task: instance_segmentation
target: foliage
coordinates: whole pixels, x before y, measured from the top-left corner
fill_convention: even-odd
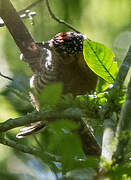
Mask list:
[[[40,105],[41,108],[47,108],[47,106],[51,106],[55,105],[60,101],[62,93],[62,84],[58,83],[57,83],[50,85],[44,88],[44,89],[40,94],[38,98]]]
[[[106,81],[110,84],[112,84],[114,81],[116,77],[118,71],[117,64],[117,63],[113,61],[114,55],[114,54],[109,48],[104,45],[97,42],[89,41],[91,40],[86,39],[84,43],[84,46],[83,51],[85,60],[88,65],[95,73]]]
[[[3,179],[37,179],[47,178],[56,179],[55,174],[60,178],[65,179],[87,179],[92,179],[96,173],[99,163],[99,157],[86,157],[83,151],[80,138],[77,133],[79,126],[80,125],[66,119],[59,120],[48,124],[48,128],[44,130],[41,134],[37,135],[39,141],[42,145],[42,151],[44,151],[51,155],[48,160],[49,164],[45,163],[45,159],[43,157],[39,158],[27,155],[0,145],[0,151],[1,155],[0,162],[0,177]],[[107,89],[108,85],[114,82],[118,69],[115,61],[113,61],[114,53],[106,46],[97,42],[86,40],[84,48],[84,55],[87,63],[92,70],[102,78],[97,87],[97,94],[85,95],[74,97],[70,94],[61,97],[62,88],[62,84],[55,84],[42,91],[40,97],[39,96],[41,106],[45,111],[52,110],[59,112],[64,110],[77,114],[82,113],[83,120],[88,124],[99,144],[101,144],[102,139],[103,125],[101,118],[102,108],[108,100],[109,104],[109,111],[119,116],[122,104],[125,100],[125,91],[114,92],[111,97],[109,94],[110,89]],[[69,1],[65,0],[51,1],[52,8],[56,9],[56,14],[78,27],[89,36],[96,41],[103,42],[112,46],[114,40],[119,33],[124,30],[130,30],[131,26],[130,21],[131,13],[127,10],[130,5],[130,0],[123,1],[115,0],[117,1],[112,0],[105,2],[104,0],[95,2],[92,1],[82,0],[74,4],[74,0]],[[2,36],[0,37],[2,44],[2,50],[1,55],[4,51],[4,60],[6,60],[9,71],[13,74],[14,83],[10,82],[6,88],[2,91],[1,102],[1,114],[0,119],[1,121],[22,115],[25,115],[29,112],[33,111],[33,107],[29,104],[29,100],[25,91],[26,87],[21,82],[25,78],[28,82],[28,76],[31,76],[31,72],[25,63],[18,60],[19,56],[18,50],[15,45],[9,34],[6,30],[0,29]],[[35,9],[37,13],[34,26],[30,25],[28,20],[25,20],[25,22],[37,41],[47,40],[59,31],[66,31],[65,27],[55,23],[51,20],[44,5],[39,5],[33,9]],[[111,179],[130,178],[130,161],[128,157],[126,165],[118,166],[111,168],[107,174]],[[33,138],[34,137],[28,137],[23,140],[17,140],[18,143],[25,144],[31,146],[38,146]],[[27,1],[18,1],[14,0],[12,1],[18,9],[22,6],[27,5]],[[11,131],[7,135],[15,140],[16,131]],[[130,153],[130,145],[129,145],[127,153]],[[16,80],[20,80],[20,83]],[[50,167],[50,161],[52,165]],[[126,27],[128,23],[128,28]],[[43,34],[43,29],[45,30]]]
[[[65,119],[58,120],[48,124],[48,128],[45,129],[42,133],[37,136],[42,146],[42,150],[50,154],[52,156],[48,160],[49,166],[50,162],[52,165],[52,157],[55,157],[55,160],[53,160],[54,166],[50,168],[52,171],[58,174],[62,172],[63,176],[68,179],[69,177],[71,178],[80,177],[83,173],[83,178],[86,177],[89,172],[93,172],[89,175],[92,177],[96,174],[96,170],[99,164],[99,157],[86,157],[83,151],[80,138],[77,133],[77,129],[79,128],[79,125],[72,121]],[[61,90],[57,92],[56,89],[61,89],[61,84],[54,84],[44,89],[41,93],[40,98],[41,102],[45,102],[42,100],[47,100],[43,106],[43,111],[52,110],[59,113],[63,111],[71,112],[79,116],[79,113],[82,113],[83,119],[90,127],[94,132],[94,134],[99,143],[101,143],[101,138],[103,126],[103,122],[100,119],[100,113],[103,107],[109,98],[108,91],[103,93],[99,93],[95,95],[84,95],[74,97],[70,94],[61,97]],[[110,111],[119,113],[121,105],[122,104],[121,99],[123,99],[123,92],[116,99],[118,105]],[[27,141],[26,143],[30,145],[36,143],[31,140],[31,137],[28,137],[27,140],[31,141],[30,143]],[[48,92],[52,92],[52,95],[50,99]],[[41,157],[41,161],[45,162],[45,158]],[[55,99],[60,101],[54,101],[53,96]],[[25,157],[25,162],[28,161]],[[39,160],[35,160],[40,163]]]

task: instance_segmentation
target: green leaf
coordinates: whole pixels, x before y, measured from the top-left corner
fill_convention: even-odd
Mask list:
[[[97,94],[99,92],[103,92],[108,88],[110,84],[108,82],[101,78],[99,78],[96,89]]]
[[[60,83],[56,83],[49,85],[46,87],[45,87],[43,91],[41,91],[39,98],[40,107],[50,106],[55,105],[60,101],[62,92],[62,84]]]
[[[109,83],[113,83],[116,77],[118,70],[117,64],[114,60],[113,62],[114,54],[109,48],[104,45],[97,42],[94,42],[87,39],[86,41],[85,39],[83,50],[84,57],[87,64],[93,72],[94,72],[99,76]]]

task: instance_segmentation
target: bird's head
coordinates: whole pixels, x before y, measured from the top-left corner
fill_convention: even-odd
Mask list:
[[[64,33],[63,32],[56,34],[54,38],[51,39],[50,47],[59,55],[62,57],[63,58],[61,58],[64,64],[67,64],[75,60],[76,59],[77,59],[76,57],[80,55],[80,56],[83,55],[83,45],[84,41],[86,38],[86,36],[82,34],[78,33],[68,32]]]

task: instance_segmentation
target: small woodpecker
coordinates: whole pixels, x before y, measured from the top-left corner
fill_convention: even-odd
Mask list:
[[[88,93],[95,90],[97,82],[97,75],[89,68],[84,59],[83,54],[83,45],[84,41],[87,37],[85,35],[78,33],[68,32],[64,33],[63,32],[59,33],[54,37],[50,40],[46,42],[37,43],[38,47],[43,49],[44,56],[44,60],[41,65],[42,67],[42,71],[40,72],[36,72],[32,77],[30,81],[30,87],[33,88],[39,93],[41,89],[50,84],[57,82],[62,82],[63,84],[63,94],[71,93],[75,96],[78,95],[82,95]],[[36,132],[44,127],[43,123],[42,122],[38,122],[26,128],[23,128],[20,133],[17,134],[17,137],[20,138],[31,134]],[[39,107],[38,102],[35,102],[35,99],[33,95],[31,95],[32,100],[33,104],[38,111],[39,111]]]

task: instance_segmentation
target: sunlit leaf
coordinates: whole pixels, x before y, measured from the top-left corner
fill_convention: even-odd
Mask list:
[[[103,92],[108,88],[110,84],[106,81],[101,78],[100,77],[96,88],[96,92]]]
[[[114,60],[113,62],[114,54],[109,48],[104,45],[97,42],[94,42],[87,39],[86,41],[85,39],[83,50],[85,60],[87,64],[92,70],[93,71],[99,76],[109,83],[113,83],[116,77],[118,70],[117,64]]]

